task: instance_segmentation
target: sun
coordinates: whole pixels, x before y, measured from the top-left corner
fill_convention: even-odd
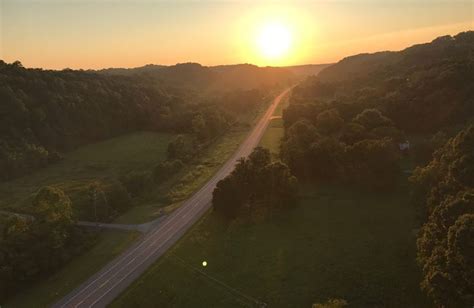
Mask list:
[[[257,46],[260,54],[264,58],[268,60],[276,60],[281,59],[287,55],[291,47],[292,41],[292,34],[288,26],[281,23],[274,22],[272,23],[268,23],[262,26],[259,30],[256,39]]]

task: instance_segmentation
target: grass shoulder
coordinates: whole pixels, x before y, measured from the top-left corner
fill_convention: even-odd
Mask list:
[[[37,283],[9,300],[4,307],[14,307],[18,308],[25,307],[47,307],[63,296],[67,294],[97,271],[113,258],[117,256],[140,236],[139,232],[119,231],[102,231],[99,235],[94,246],[89,250],[78,256],[68,263],[59,271],[52,276],[45,280]]]
[[[85,186],[98,177],[116,177],[124,172],[149,168],[165,158],[168,144],[174,135],[142,132],[116,138],[81,148],[68,154],[62,162],[45,168],[35,173],[29,178],[23,178],[3,184],[1,188],[8,189],[9,185],[20,188],[15,193],[15,202],[6,200],[7,194],[0,194],[2,202],[8,208],[21,208],[22,202],[26,204],[34,193],[43,185],[53,183],[70,192]],[[201,152],[180,172],[147,194],[133,200],[134,206],[114,221],[118,223],[140,223],[149,221],[161,215],[158,210],[165,209],[165,213],[173,210],[186,198],[204,184],[237,148],[264,108],[258,112],[248,116],[237,125],[217,138]],[[93,247],[68,263],[59,271],[52,276],[29,287],[8,302],[6,307],[16,307],[47,306],[68,293],[128,247],[140,235],[134,232],[106,231],[100,233]],[[162,200],[163,196],[167,196],[167,200]]]
[[[270,218],[257,223],[241,220],[237,220],[229,224],[213,212],[209,213],[185,237],[114,302],[112,307],[145,306],[152,303],[177,307],[213,305],[217,303],[230,306],[254,305],[249,300],[215,282],[214,278],[246,295],[264,302],[273,307],[303,307],[332,298],[344,298],[354,307],[395,305],[400,306],[424,306],[424,300],[418,289],[419,272],[415,262],[415,225],[413,210],[408,204],[407,195],[402,192],[390,194],[375,194],[349,190],[344,187],[315,187],[310,185],[302,188],[299,203],[292,210],[278,212]],[[207,261],[207,267],[202,267],[202,261]],[[203,271],[205,275],[199,273],[195,269]]]

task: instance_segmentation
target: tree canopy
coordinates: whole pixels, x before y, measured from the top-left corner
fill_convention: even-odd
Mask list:
[[[270,153],[268,149],[257,147],[248,158],[243,158],[239,161],[230,175],[218,182],[214,191],[212,203],[215,211],[229,218],[234,218],[241,214],[246,213],[251,215],[262,210],[290,205],[296,196],[297,186],[297,181],[295,177],[291,175],[289,168],[284,164],[280,162],[271,162]]]
[[[425,222],[420,231],[418,239],[418,259],[422,267],[423,273],[422,287],[438,306],[455,307],[469,306],[474,299],[474,244],[472,240],[474,236],[474,127],[470,126],[448,141],[442,148],[435,152],[433,159],[428,165],[416,169],[411,179],[416,186],[416,200],[423,209]]]

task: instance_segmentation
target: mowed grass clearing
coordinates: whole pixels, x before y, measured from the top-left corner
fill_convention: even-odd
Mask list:
[[[63,189],[66,193],[79,190],[89,185],[91,181],[97,179],[112,178],[133,170],[141,170],[152,166],[165,159],[168,143],[173,138],[172,134],[149,132],[139,132],[125,135],[82,147],[65,155],[64,160],[41,169],[29,175],[11,181],[0,183],[0,209],[21,210],[21,207],[28,205],[33,195],[42,187],[48,185],[54,185]]]
[[[264,302],[271,307],[310,307],[312,303],[325,301],[329,298],[344,298],[354,307],[420,307],[427,306],[419,290],[419,272],[415,262],[415,230],[416,226],[414,210],[409,204],[406,192],[400,191],[389,195],[355,192],[343,187],[332,187],[324,188],[306,187],[302,189],[300,201],[293,209],[280,211],[263,221],[253,222],[236,221],[229,223],[212,212],[203,219],[174,247],[113,303],[112,307],[232,307],[255,306],[256,303],[215,282],[214,278],[246,295]],[[199,269],[212,278],[199,273],[194,269]],[[206,268],[201,265],[203,261],[207,261]]]
[[[235,129],[225,134],[219,138],[201,153],[198,153],[191,164],[187,165],[179,172],[163,183],[151,189],[149,189],[137,200],[132,208],[114,221],[117,223],[132,223],[136,224],[150,221],[164,214],[171,212],[181,205],[181,203],[189,197],[210,179],[213,175],[235,151],[248,133],[248,129]]]
[[[283,120],[280,118],[273,118],[270,122],[268,127],[259,144],[261,146],[269,149],[273,158],[278,158],[279,156],[281,140],[283,138],[284,134]]]
[[[282,117],[283,109],[287,107],[289,103],[289,99],[288,95],[283,98],[281,102],[277,107],[270,122],[264,135],[263,135],[259,145],[269,149],[273,158],[278,160],[280,149],[281,139],[284,135],[284,129]]]

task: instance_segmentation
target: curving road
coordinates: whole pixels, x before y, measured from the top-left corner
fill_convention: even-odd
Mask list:
[[[232,171],[239,158],[248,156],[258,144],[277,106],[290,89],[287,89],[277,96],[249,135],[234,154],[206,184],[161,223],[147,233],[133,245],[85,282],[59,301],[52,307],[104,307],[123,291],[163,254],[211,207],[212,193],[217,183]]]

